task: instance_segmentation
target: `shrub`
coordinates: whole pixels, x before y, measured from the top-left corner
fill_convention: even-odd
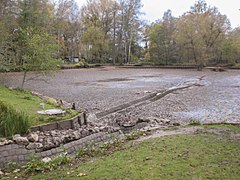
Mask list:
[[[52,98],[48,98],[47,102],[49,105],[56,106],[57,104],[56,100]]]
[[[76,64],[74,65],[77,67],[84,67],[84,63],[80,61],[81,62],[79,62]]]
[[[13,135],[18,133],[23,134],[21,133],[26,133],[27,131],[30,127],[30,118],[24,112],[20,112],[16,110],[11,106],[1,101],[0,102],[0,135],[5,137],[9,137]]]
[[[60,155],[55,157],[51,160],[49,162],[45,162],[40,159],[39,157],[35,156],[32,158],[32,160],[27,163],[26,168],[25,168],[27,173],[43,172],[47,171],[51,171],[57,169],[62,165],[67,164],[71,162],[72,162],[72,158],[68,155],[65,152],[64,154],[60,154]]]
[[[74,65],[77,67],[86,67],[84,68],[89,67],[89,64],[83,59],[81,59],[80,62],[79,62],[76,64]]]
[[[83,59],[81,59],[80,62],[82,62],[84,65],[84,67],[89,67],[89,64]]]

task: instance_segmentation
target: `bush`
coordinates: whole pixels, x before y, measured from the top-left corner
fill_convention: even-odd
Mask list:
[[[135,66],[151,66],[155,65],[154,62],[144,61],[142,61],[136,64],[133,65]]]
[[[43,162],[40,158],[36,156],[32,158],[32,160],[27,163],[26,168],[26,173],[31,173],[40,172],[51,171],[57,169],[62,165],[67,164],[71,162],[72,162],[72,158],[68,155],[65,153],[66,154],[61,154],[58,156],[54,157],[51,161],[47,162]]]
[[[84,63],[80,61],[81,62],[79,62],[76,64],[74,65],[77,67],[84,67]]]
[[[48,98],[47,102],[49,105],[56,106],[57,104],[56,100],[52,98]]]
[[[81,59],[80,62],[79,62],[76,64],[74,65],[77,67],[86,67],[84,68],[89,67],[89,64],[83,59]]]
[[[24,112],[20,112],[16,110],[11,106],[1,101],[0,102],[0,135],[5,137],[9,137],[15,134],[21,133],[19,134],[26,133],[27,131],[30,127],[30,118]]]

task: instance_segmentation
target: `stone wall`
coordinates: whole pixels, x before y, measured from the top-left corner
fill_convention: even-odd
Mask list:
[[[68,143],[63,145],[62,147],[58,147],[45,151],[39,152],[35,152],[35,150],[27,150],[24,145],[12,144],[0,146],[0,168],[3,168],[7,166],[7,162],[14,162],[23,164],[30,160],[35,155],[42,158],[55,156],[59,154],[64,152],[68,152],[69,154],[73,154],[77,152],[80,148],[85,147],[92,144],[109,141],[118,137],[123,134],[119,130],[119,132],[110,133],[104,132],[95,133],[78,140],[74,141]]]
[[[58,129],[59,130],[76,129],[80,128],[82,125],[86,125],[86,118],[85,113],[81,113],[81,114],[71,119],[62,121],[55,122],[42,125],[32,127],[31,130],[31,132],[40,131],[49,131]]]

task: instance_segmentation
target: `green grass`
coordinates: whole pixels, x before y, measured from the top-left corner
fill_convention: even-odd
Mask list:
[[[38,175],[30,177],[30,179],[106,179],[184,179],[240,179],[240,142],[236,140],[232,140],[225,136],[219,138],[219,136],[211,134],[198,134],[194,135],[189,135],[167,136],[149,140],[136,144],[128,149],[118,151],[110,155],[96,158],[92,158],[88,161],[80,164],[75,167],[69,166],[65,166],[60,170],[56,170],[51,172],[38,174]]]
[[[31,124],[33,125],[37,125],[47,123],[52,121],[56,121],[70,118],[76,115],[77,115],[77,113],[72,111],[68,113],[67,114],[67,115],[63,117],[55,116],[46,116],[37,114],[37,110],[42,110],[39,105],[43,102],[45,103],[45,109],[50,109],[54,108],[54,106],[49,104],[43,100],[33,95],[29,92],[16,90],[11,90],[5,87],[1,86],[0,87],[0,101],[4,102],[14,107],[16,110],[24,112],[28,114],[31,118]]]
[[[11,106],[0,101],[0,136],[6,137],[10,137],[15,134],[22,133],[26,133],[27,131],[30,127],[30,118],[25,113],[17,111]]]

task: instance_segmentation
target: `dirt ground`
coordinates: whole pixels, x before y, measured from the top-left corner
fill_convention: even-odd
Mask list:
[[[143,106],[136,107],[129,112],[138,116],[151,116],[161,118],[169,119],[173,121],[184,122],[188,122],[191,120],[205,122],[240,122],[240,70],[230,70],[223,72],[213,72],[209,70],[198,71],[194,70],[157,69],[127,69],[111,67],[103,67],[105,68],[69,70],[64,70],[49,76],[41,76],[26,82],[25,88],[59,99],[65,100],[69,102],[75,102],[77,106],[83,108],[89,112],[96,113],[106,110],[130,101],[138,99],[160,90],[164,90],[202,78],[201,83],[197,86],[174,92],[158,100]],[[5,74],[0,74],[0,82],[8,86],[15,87],[20,86],[22,79],[22,73],[9,73]],[[34,74],[29,74],[28,78],[34,77]]]

